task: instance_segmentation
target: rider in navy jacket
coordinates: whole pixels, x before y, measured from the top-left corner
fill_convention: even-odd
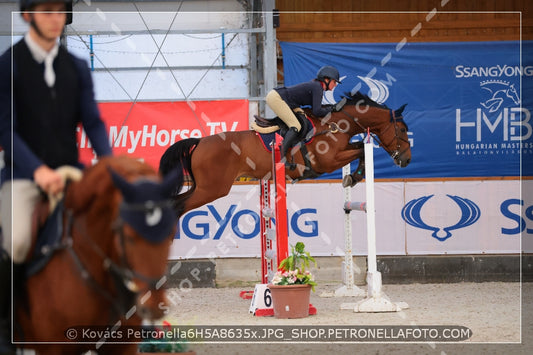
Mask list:
[[[71,18],[63,11],[72,9],[72,0],[20,0],[23,19],[31,25],[26,36],[0,57],[0,144],[4,150],[5,167],[2,172],[1,213],[4,238],[3,245],[9,248],[11,231],[13,236],[13,261],[18,264],[24,260],[28,247],[18,239],[25,239],[30,227],[23,228],[19,219],[24,217],[16,215],[17,209],[24,196],[26,215],[31,215],[32,207],[38,188],[45,192],[55,194],[62,191],[64,184],[61,178],[53,169],[65,165],[82,167],[79,162],[76,136],[79,123],[83,126],[98,156],[110,155],[112,152],[104,123],[101,119],[94,97],[91,75],[86,62],[71,55],[58,41],[66,23]],[[9,201],[11,192],[18,194],[13,204],[13,232],[10,223],[11,205]],[[26,184],[32,187],[32,197],[26,195],[30,193]],[[24,10],[38,10],[42,12],[29,13]]]
[[[64,47],[59,46],[54,66],[56,66],[56,82],[53,88],[47,87],[41,75],[33,75],[43,71],[42,66],[33,59],[24,38],[5,52],[0,58],[0,144],[4,149],[5,167],[2,171],[2,182],[12,179],[32,179],[36,169],[43,164],[56,168],[63,165],[81,166],[78,160],[78,151],[76,143],[76,127],[80,122],[98,155],[111,155],[111,150],[107,134],[94,98],[92,78],[86,62],[68,53]],[[13,73],[13,90],[11,90],[11,73]],[[13,69],[11,65],[11,57],[13,51]]]
[[[41,190],[55,195],[63,190],[65,182],[54,169],[63,165],[80,167],[76,137],[79,123],[83,126],[97,154],[103,156],[112,154],[105,126],[101,119],[94,97],[91,75],[86,63],[70,54],[58,41],[63,32],[65,24],[70,24],[72,17],[72,0],[19,0],[23,19],[31,26],[24,38],[9,49],[0,57],[0,145],[4,150],[5,166],[2,171],[2,185],[0,189],[0,213],[2,229],[2,247],[0,251],[0,337],[0,353],[12,353],[9,335],[11,256],[14,266],[23,263],[30,249],[32,217],[35,206],[40,199]]]
[[[294,112],[302,111],[301,106],[311,106],[313,114],[318,117],[324,117],[335,108],[328,106],[321,106],[324,91],[333,90],[340,81],[338,70],[331,66],[324,66],[318,70],[315,80],[287,87],[281,87],[271,90],[266,97],[266,103],[283,122],[290,128],[284,138],[281,155],[284,156],[289,148],[298,141],[301,126]]]

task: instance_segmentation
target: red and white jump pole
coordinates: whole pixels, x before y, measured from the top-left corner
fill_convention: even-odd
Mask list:
[[[261,246],[261,261],[262,283],[255,286],[254,292],[249,312],[257,316],[269,316],[273,315],[273,311],[272,302],[267,284],[271,282],[274,275],[278,269],[280,262],[288,256],[288,235],[286,189],[285,163],[281,161],[281,148],[283,139],[280,135],[276,134],[274,144],[272,148],[272,175],[274,190],[274,201],[270,200],[271,195],[270,184],[269,180],[260,180],[260,187],[261,191],[260,202]],[[272,220],[275,219],[275,228]],[[276,246],[276,251],[274,251],[274,243]]]
[[[277,262],[277,267],[279,267],[280,262],[284,259],[288,257],[288,233],[287,214],[286,191],[286,186],[285,163],[281,161],[281,150],[283,139],[277,132],[275,135],[275,144],[273,158],[273,162],[275,173],[273,178],[273,182],[275,187],[274,195],[275,201],[276,236]]]
[[[270,199],[271,195],[270,184],[269,180],[261,180],[260,216],[261,226],[262,266],[262,283],[266,284],[271,281],[273,276],[277,270],[280,262],[288,256],[288,238],[287,215],[286,190],[285,163],[281,161],[281,147],[283,139],[280,135],[276,134],[274,144],[272,148],[273,183],[274,189],[274,203]],[[276,245],[276,253],[273,249],[274,244]],[[275,229],[272,223],[275,218]]]

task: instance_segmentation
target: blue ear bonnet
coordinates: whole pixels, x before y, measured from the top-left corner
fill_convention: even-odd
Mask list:
[[[182,173],[175,169],[173,173],[169,174],[162,183],[159,183],[145,179],[138,180],[131,183],[127,181],[111,169],[109,169],[115,186],[122,192],[123,197],[123,201],[120,206],[119,211],[120,218],[134,229],[138,233],[147,240],[154,243],[159,243],[170,236],[174,227],[177,222],[177,217],[170,199],[171,194],[177,187],[181,186],[183,179]]]

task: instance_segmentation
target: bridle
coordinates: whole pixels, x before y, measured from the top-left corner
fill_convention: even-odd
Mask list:
[[[394,136],[389,143],[383,143],[380,139],[376,133],[370,132],[370,127],[365,127],[361,124],[357,118],[342,109],[341,112],[347,116],[364,132],[368,131],[376,142],[390,155],[392,159],[396,161],[403,153],[409,149],[410,145],[409,141],[403,138],[399,134],[399,130],[402,130],[398,127],[397,123],[403,123],[408,131],[407,125],[402,116],[397,117],[395,111],[391,109],[389,109],[390,118],[389,123],[385,129],[381,131],[382,136],[386,132],[392,127],[394,127]],[[391,145],[393,139],[395,141],[396,149],[392,150],[386,148]],[[401,142],[404,142],[408,144],[408,148],[402,151],[401,150]]]
[[[64,247],[70,254],[82,278],[99,294],[112,304],[114,310],[120,314],[124,314],[133,306],[136,296],[143,292],[149,293],[153,290],[158,290],[164,283],[166,279],[164,274],[156,277],[152,277],[144,275],[138,272],[131,267],[127,257],[125,240],[127,236],[125,230],[126,223],[119,216],[112,224],[114,237],[118,237],[122,252],[119,256],[119,263],[112,260],[90,237],[75,219],[71,210],[66,210],[67,223],[66,224],[65,239],[63,243]],[[109,272],[114,282],[118,295],[113,295],[92,276],[73,247],[74,241],[72,234],[73,228],[82,236],[81,240],[85,241],[88,246],[101,258],[103,268]],[[150,201],[143,204],[129,204],[124,202],[120,205],[119,209],[133,209],[147,212],[151,210],[155,207],[165,207],[172,206],[172,202],[168,200],[157,202]],[[134,280],[140,280],[148,286],[141,289]]]
[[[401,156],[408,148],[409,150],[410,145],[409,141],[401,137],[398,131],[402,129],[398,127],[397,123],[402,122],[405,126],[408,131],[408,127],[402,116],[396,117],[395,110],[390,110],[390,122],[388,126],[380,133],[384,134],[392,125],[395,131],[394,134],[394,138],[392,138],[396,140],[396,149],[390,152],[387,148],[388,144],[384,144],[378,140],[380,139],[374,135],[374,139],[378,141],[380,146],[395,160]],[[409,146],[405,150],[401,151],[401,142],[405,142]]]

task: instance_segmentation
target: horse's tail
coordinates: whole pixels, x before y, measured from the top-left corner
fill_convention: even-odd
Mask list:
[[[190,187],[185,193],[179,194],[181,186],[178,187],[172,197],[174,201],[174,208],[179,216],[181,216],[185,207],[184,205],[186,200],[193,194],[196,188],[196,184],[194,175],[192,171],[191,162],[191,157],[199,142],[199,138],[189,138],[177,142],[170,146],[161,157],[159,167],[159,173],[164,176],[174,169],[178,168],[183,169],[185,175],[188,175],[190,183]]]

